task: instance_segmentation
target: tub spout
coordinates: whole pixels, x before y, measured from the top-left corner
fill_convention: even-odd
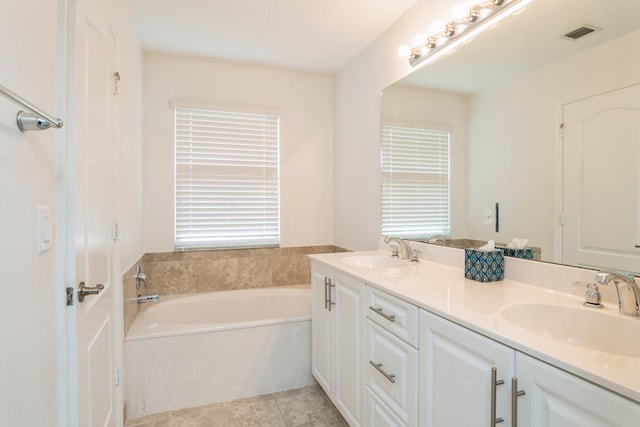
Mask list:
[[[158,302],[159,298],[159,296],[156,292],[156,294],[144,295],[138,295],[137,299],[138,304],[149,302]]]

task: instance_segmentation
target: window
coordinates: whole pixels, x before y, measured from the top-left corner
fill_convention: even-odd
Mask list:
[[[450,135],[449,131],[382,125],[381,165],[382,177],[381,204],[381,234],[387,236],[397,236],[405,238],[428,237],[435,235],[450,235],[449,169],[449,155]]]
[[[226,247],[246,247],[271,246],[279,244],[280,227],[279,222],[279,117],[275,115],[252,114],[198,109],[175,108],[175,249]]]

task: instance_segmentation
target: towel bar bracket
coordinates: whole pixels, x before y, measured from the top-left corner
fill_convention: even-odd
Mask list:
[[[45,130],[51,127],[60,128],[63,126],[63,121],[48,114],[24,99],[1,85],[0,86],[0,94],[1,94],[30,111],[31,112],[20,111],[17,113],[16,120],[17,126],[22,132],[36,130]]]

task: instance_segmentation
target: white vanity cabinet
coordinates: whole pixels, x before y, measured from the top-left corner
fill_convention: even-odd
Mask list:
[[[362,364],[364,344],[364,300],[365,284],[317,263],[312,260],[312,373],[350,426],[361,426],[363,406],[363,395]]]
[[[521,353],[495,341],[421,309],[420,314],[420,425],[430,427],[453,426],[498,426],[539,427],[635,426],[640,424],[640,404],[632,401],[543,362]],[[491,374],[495,367],[495,381]],[[515,410],[517,421],[513,420]]]
[[[418,317],[418,308],[400,299],[387,294],[367,285],[367,316],[365,330],[365,382],[366,386],[365,423],[366,427],[397,426],[412,427],[418,425]]]
[[[519,427],[585,427],[589,426],[628,427],[640,425],[640,404],[632,401],[536,359],[520,353],[516,353],[516,371],[518,382],[518,389],[524,390],[526,394],[518,398],[517,415]]]
[[[514,374],[514,350],[433,314],[420,309],[420,425],[430,427],[454,426],[477,427],[495,426],[501,418],[500,426],[510,426],[510,382]]]

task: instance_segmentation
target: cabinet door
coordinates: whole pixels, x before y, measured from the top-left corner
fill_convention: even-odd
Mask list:
[[[360,426],[361,414],[363,408],[362,397],[363,384],[362,375],[362,351],[364,346],[363,331],[364,315],[363,311],[364,303],[364,284],[348,277],[334,274],[333,279],[334,286],[332,293],[333,300],[335,304],[332,309],[332,314],[335,318],[335,367],[334,402],[336,406],[351,426]]]
[[[509,348],[449,321],[421,310],[420,317],[420,425],[432,427],[455,426],[475,427],[492,427],[496,424],[491,421],[491,388],[492,368],[497,368],[497,380],[503,380],[504,384],[496,386],[495,416],[504,420],[500,425],[507,426],[511,424],[510,411],[510,381],[514,374],[514,351]]]
[[[331,338],[331,313],[325,307],[325,282],[326,272],[315,268],[312,271],[312,369],[312,373],[315,378],[328,395],[332,396],[331,365],[331,357],[333,349]]]
[[[526,394],[518,398],[518,427],[623,427],[640,425],[640,404],[634,402],[526,355],[518,353],[516,357],[516,372],[518,380],[518,389],[524,390]]]

